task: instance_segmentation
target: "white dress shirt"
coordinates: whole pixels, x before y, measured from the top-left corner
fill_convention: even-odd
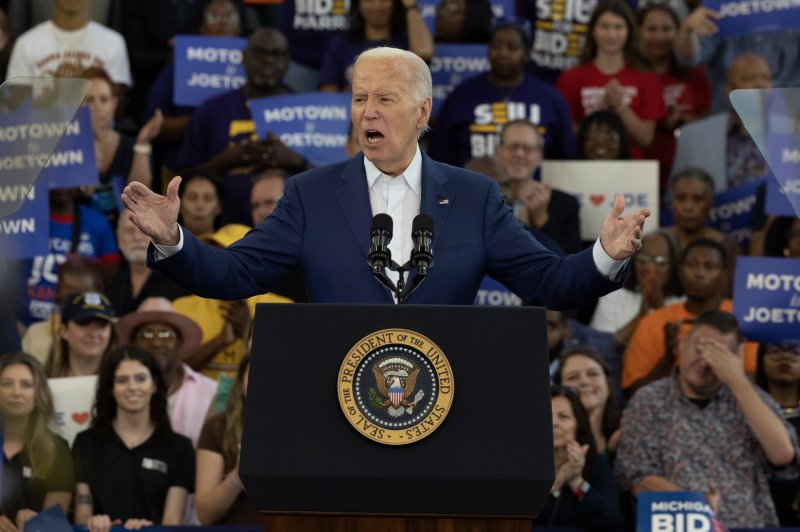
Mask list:
[[[422,161],[419,146],[417,146],[415,154],[409,166],[399,175],[395,177],[386,176],[370,161],[365,157],[364,162],[372,214],[386,213],[393,219],[393,237],[388,246],[393,261],[402,266],[409,260],[413,244],[411,237],[413,219],[420,213],[421,197]],[[598,237],[593,246],[593,258],[598,272],[610,279],[616,279],[620,271],[629,259],[615,260],[605,252]],[[154,257],[156,261],[169,257],[180,251],[183,245],[183,229],[179,226],[179,243],[174,246],[165,246],[154,243],[156,250]],[[386,271],[389,278],[396,283],[398,276],[397,272]]]

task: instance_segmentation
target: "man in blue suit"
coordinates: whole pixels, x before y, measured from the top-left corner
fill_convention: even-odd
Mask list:
[[[299,174],[288,181],[283,198],[272,215],[235,244],[222,251],[203,244],[177,225],[179,177],[172,180],[164,197],[135,182],[126,187],[122,197],[132,219],[153,241],[149,254],[152,265],[198,295],[218,299],[240,299],[271,290],[286,273],[299,266],[303,272],[311,302],[366,303],[392,303],[392,294],[374,279],[367,261],[372,216],[384,212],[393,218],[395,238],[388,244],[394,260],[402,265],[411,256],[411,220],[419,213],[428,214],[434,220],[435,236],[433,247],[435,262],[423,284],[406,301],[410,303],[471,305],[483,276],[486,272],[530,303],[556,308],[575,308],[620,286],[620,273],[627,259],[641,246],[642,226],[650,211],[642,210],[629,217],[621,217],[625,201],[619,196],[594,246],[574,255],[559,258],[540,245],[517,221],[493,180],[481,175],[435,162],[420,151],[417,140],[426,129],[431,110],[431,77],[427,65],[412,53],[392,48],[375,48],[360,55],[355,65],[353,77],[352,122],[363,152],[348,161]]]

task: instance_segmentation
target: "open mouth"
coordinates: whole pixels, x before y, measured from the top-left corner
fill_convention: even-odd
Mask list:
[[[380,142],[385,136],[379,131],[375,130],[366,130],[365,134],[366,138],[367,144],[376,144]]]

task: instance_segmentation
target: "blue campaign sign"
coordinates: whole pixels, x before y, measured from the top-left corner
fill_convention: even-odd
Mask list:
[[[436,8],[441,2],[441,0],[418,0],[417,4],[419,7],[422,17],[433,35],[435,32],[435,24]],[[515,14],[515,0],[490,0],[492,11],[494,17],[503,18],[513,17]]]
[[[759,178],[747,182],[738,186],[727,189],[714,195],[714,206],[710,213],[710,225],[725,234],[733,236],[740,243],[745,243],[749,240],[752,215],[759,188],[764,184],[766,178]]]
[[[734,286],[733,311],[745,336],[752,341],[775,343],[800,343],[800,259],[752,257],[738,257],[736,265],[736,276]]]
[[[99,183],[99,175],[96,164],[96,158],[90,111],[88,107],[80,107],[76,113],[75,117],[64,130],[63,135],[56,146],[46,166],[42,172],[39,179],[53,188],[64,188],[95,184]]]
[[[512,292],[501,283],[486,275],[482,281],[475,299],[474,305],[483,306],[522,306],[522,299]]]
[[[19,209],[15,212],[5,217],[0,219],[0,253],[4,258],[13,259],[30,258],[40,255],[47,255],[49,248],[49,217],[48,184],[41,180],[32,187],[25,183],[11,182],[5,177],[0,187],[0,204],[18,202],[22,197],[26,197]]]
[[[348,127],[351,121],[350,113],[351,95],[336,93],[300,93],[250,100],[250,110],[259,138],[264,139],[268,133],[274,133],[286,145],[316,165],[327,164],[344,160],[347,156],[344,148],[347,142]]]
[[[436,44],[433,57],[430,64],[433,87],[433,109],[432,114],[435,116],[445,99],[452,91],[456,85],[480,73],[488,71],[490,66],[487,55],[488,46],[481,44]]]
[[[640,492],[637,497],[637,532],[662,532],[666,531],[705,532],[724,532],[728,530],[719,521],[703,495],[696,492]]]
[[[795,210],[783,189],[780,186],[776,178],[770,175],[766,182],[765,212],[770,215],[781,216],[797,216]],[[800,199],[800,178],[791,180],[792,189],[796,191],[792,195],[798,196],[795,201],[795,205]]]
[[[715,194],[713,207],[709,214],[709,225],[714,228],[726,234],[731,235],[740,243],[746,243],[750,236],[750,228],[753,211],[757,198],[757,193],[760,186],[765,183],[766,178],[758,178]],[[664,209],[661,216],[661,226],[666,227],[675,224],[671,209]]]
[[[246,46],[246,39],[230,37],[212,37],[180,35],[175,37],[174,55],[175,59],[174,92],[173,97],[175,105],[197,106],[210,97],[245,85],[246,77],[242,63],[242,53]]]
[[[797,215],[800,211],[800,134],[771,134],[768,138],[768,153],[766,158],[780,188],[785,192],[784,197],[794,210],[788,215]]]
[[[705,0],[702,5],[718,13],[719,17],[717,21],[719,32],[716,38],[767,32],[787,28],[793,28],[800,25],[800,6],[795,2],[784,0]]]

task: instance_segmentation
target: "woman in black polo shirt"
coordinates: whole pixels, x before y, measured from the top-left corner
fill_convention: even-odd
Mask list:
[[[103,529],[116,521],[131,529],[156,523],[171,525],[180,524],[188,493],[192,491],[194,479],[194,452],[190,439],[172,432],[167,411],[166,386],[157,362],[149,351],[135,346],[126,346],[110,352],[101,366],[92,427],[77,436],[73,446],[77,483],[75,513],[75,523],[88,525],[90,529]]]
[[[65,512],[69,509],[74,481],[72,462],[67,442],[52,432],[49,425],[53,415],[53,402],[44,371],[39,361],[29,354],[18,352],[0,356],[0,412],[5,427],[3,443],[2,490],[0,530],[12,529],[13,523],[21,530],[23,524],[41,510],[59,503]]]

